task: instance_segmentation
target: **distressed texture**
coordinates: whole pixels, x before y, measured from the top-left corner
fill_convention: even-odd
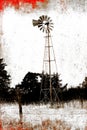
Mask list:
[[[14,6],[15,8],[19,8],[21,6],[19,5],[26,4],[31,4],[34,9],[37,5],[37,2],[42,2],[40,3],[48,2],[45,0],[1,0],[0,3],[0,10],[2,10],[7,6]]]
[[[77,85],[81,84],[87,74],[87,45],[86,47],[87,39],[87,32],[86,28],[87,18],[87,0],[76,1],[70,0],[54,0],[56,1],[51,0],[35,1],[30,1],[28,0],[23,4],[21,4],[20,9],[16,10],[13,8],[5,8],[3,15],[3,37],[4,41],[2,45],[4,46],[3,53],[4,53],[4,57],[8,66],[8,70],[11,74],[12,81],[12,85],[10,86],[15,86],[18,82],[20,83],[23,78],[24,75],[29,71],[37,72],[41,72],[42,70],[43,51],[44,41],[43,34],[37,29],[39,28],[34,28],[32,25],[32,19],[38,19],[40,15],[44,14],[50,16],[52,19],[54,24],[54,28],[52,32],[52,38],[56,57],[57,61],[58,71],[61,75],[61,77],[63,84],[69,83],[67,84],[70,85]],[[11,0],[8,3],[14,5],[14,1],[13,4]],[[20,5],[18,0],[16,5]],[[36,8],[32,8],[31,5],[32,5]],[[22,2],[20,3],[23,3],[23,0],[19,0]],[[7,3],[8,0],[4,0],[7,2],[3,3]],[[38,7],[36,6],[40,7],[42,8],[37,8]],[[45,5],[45,9],[44,7],[43,5]],[[28,13],[25,12],[30,12]],[[20,63],[19,61],[20,58]]]

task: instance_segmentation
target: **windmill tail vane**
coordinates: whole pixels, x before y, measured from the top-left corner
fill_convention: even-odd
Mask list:
[[[35,19],[32,20],[33,26],[38,26],[39,22],[38,20],[33,20]]]

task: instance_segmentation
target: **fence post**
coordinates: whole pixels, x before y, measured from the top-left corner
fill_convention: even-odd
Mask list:
[[[17,91],[16,89],[17,93],[17,96],[19,108],[19,110],[20,122],[22,122],[22,118],[23,114],[22,109],[21,96],[21,92],[19,88],[17,86]]]

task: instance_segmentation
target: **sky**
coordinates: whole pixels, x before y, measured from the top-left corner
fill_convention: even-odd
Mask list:
[[[50,16],[54,24],[54,27],[52,32],[51,33],[52,37],[52,41],[55,53],[56,60],[58,71],[60,75],[60,79],[62,79],[63,86],[64,84],[68,83],[69,86],[76,86],[83,82],[84,79],[87,74],[87,31],[86,27],[87,21],[87,11],[83,10],[86,9],[80,5],[81,4],[77,5],[79,3],[66,3],[56,0],[54,1],[50,0],[44,4],[40,2],[39,2],[37,7],[36,8],[32,8],[32,6],[28,5],[23,5],[19,8],[21,9],[16,9],[12,6],[10,7],[6,7],[3,12],[1,17],[3,21],[2,22],[2,29],[3,33],[2,37],[3,55],[4,58],[7,65],[6,68],[9,73],[10,73],[11,77],[11,87],[13,87],[17,84],[21,82],[27,72],[31,71],[32,72],[37,72],[42,73],[43,58],[45,41],[44,36],[45,34],[41,32],[38,28],[33,26],[32,24],[32,20],[34,19],[38,20],[39,16],[46,15]]]

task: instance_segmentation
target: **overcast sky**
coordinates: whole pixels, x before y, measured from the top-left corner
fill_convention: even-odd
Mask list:
[[[52,39],[55,52],[56,60],[57,62],[58,72],[60,75],[61,80],[62,78],[62,83],[64,84],[68,83],[70,85],[74,86],[78,85],[83,81],[85,76],[87,76],[87,28],[86,30],[87,22],[87,12],[80,11],[76,10],[73,10],[71,6],[68,5],[67,10],[63,11],[61,11],[62,6],[58,3],[58,0],[52,1],[54,2],[50,1],[45,8],[37,9],[32,10],[31,8],[25,8],[31,13],[27,13],[27,11],[23,12],[24,11],[18,11],[13,8],[7,8],[4,10],[3,17],[3,23],[2,27],[3,33],[3,45],[4,55],[3,53],[6,62],[8,66],[6,68],[11,75],[12,81],[11,85],[13,88],[15,84],[21,83],[22,80],[25,75],[28,71],[37,72],[42,72],[43,57],[44,51],[44,46],[45,42],[44,35],[37,27],[33,27],[32,23],[32,19],[38,19],[42,14],[50,16],[53,21],[54,25],[54,28],[52,32]]]

